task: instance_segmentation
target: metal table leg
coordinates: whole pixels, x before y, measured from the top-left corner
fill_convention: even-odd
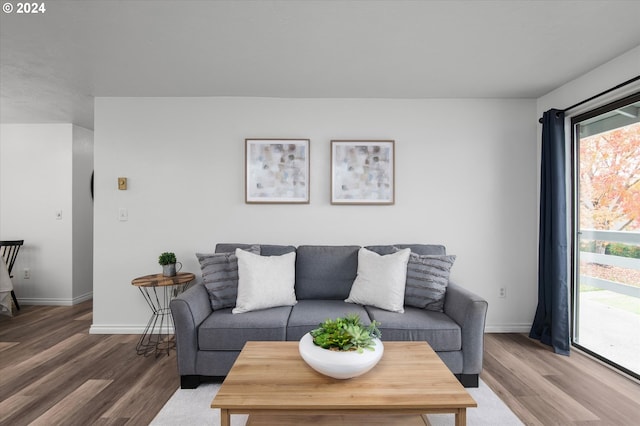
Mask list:
[[[166,351],[167,357],[171,349],[175,347],[175,339],[173,335],[169,334],[169,330],[173,328],[173,323],[169,303],[172,298],[180,292],[180,289],[174,289],[173,286],[165,286],[161,288],[160,293],[157,286],[139,287],[139,289],[152,311],[151,317],[136,347],[137,354],[147,356],[153,354],[157,357]]]

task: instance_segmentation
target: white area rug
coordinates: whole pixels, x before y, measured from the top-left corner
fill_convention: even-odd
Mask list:
[[[220,425],[220,417],[219,410],[210,408],[211,402],[221,384],[206,383],[201,385],[196,389],[178,389],[152,422],[152,426],[172,426],[183,425],[194,426],[209,425],[213,426]],[[478,408],[471,408],[467,410],[467,424],[471,426],[514,426],[523,424],[488,386],[480,380],[480,386],[476,388],[466,388],[478,404]],[[449,414],[428,415],[431,426],[454,425],[454,414]],[[248,416],[232,415],[231,426],[244,426]]]

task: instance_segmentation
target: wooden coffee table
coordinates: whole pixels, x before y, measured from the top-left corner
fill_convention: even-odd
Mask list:
[[[455,413],[455,425],[466,425],[466,408],[478,406],[473,399],[426,342],[384,342],[385,352],[378,365],[362,376],[346,380],[333,379],[316,372],[303,361],[298,351],[298,342],[247,342],[211,404],[211,408],[219,408],[221,412],[221,426],[230,426],[230,414],[249,414],[247,425],[286,424],[308,424],[321,425],[357,424],[361,421],[367,424],[393,425],[428,424],[425,414],[440,413]]]

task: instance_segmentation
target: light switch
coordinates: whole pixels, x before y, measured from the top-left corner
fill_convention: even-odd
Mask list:
[[[128,221],[128,210],[125,208],[120,208],[119,211],[119,221]]]
[[[62,220],[62,210],[56,210],[55,212],[55,216],[56,220]]]
[[[119,177],[118,180],[118,189],[121,190],[127,190],[127,178],[125,177]]]

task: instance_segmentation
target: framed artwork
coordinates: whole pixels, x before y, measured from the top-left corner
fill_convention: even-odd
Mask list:
[[[331,204],[363,204],[392,205],[395,201],[394,195],[395,183],[394,167],[395,155],[394,151],[395,145],[393,140],[331,140]]]
[[[245,200],[246,204],[257,203],[309,203],[310,139],[245,139]]]

